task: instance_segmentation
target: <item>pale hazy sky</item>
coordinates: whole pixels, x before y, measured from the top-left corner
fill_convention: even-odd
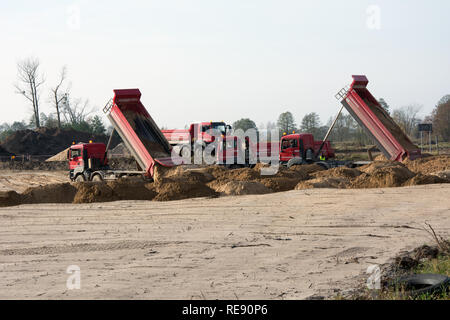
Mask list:
[[[233,121],[247,116],[257,123],[275,121],[280,113],[288,110],[293,113],[298,123],[305,114],[314,111],[318,112],[323,122],[336,113],[339,106],[334,97],[340,88],[350,83],[352,74],[366,74],[370,81],[369,87],[376,98],[383,97],[393,108],[413,103],[423,104],[422,115],[430,113],[439,98],[450,93],[450,0],[396,0],[382,1],[348,0],[310,1],[220,0],[111,1],[1,0],[0,5],[0,20],[1,38],[0,63],[1,123],[30,118],[30,110],[25,99],[14,93],[13,85],[17,76],[16,61],[32,55],[39,58],[47,81],[41,96],[42,112],[52,111],[48,102],[48,87],[54,85],[61,67],[67,65],[73,96],[87,98],[100,110],[111,96],[114,88],[140,88],[144,104],[159,126],[180,127],[195,121]],[[379,8],[380,20],[375,16]]]

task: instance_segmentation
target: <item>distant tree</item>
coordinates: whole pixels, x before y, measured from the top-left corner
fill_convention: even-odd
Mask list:
[[[296,124],[293,116],[291,112],[288,111],[281,114],[280,115],[277,122],[277,126],[280,131],[281,134],[286,133],[290,133],[295,130],[296,130]]]
[[[378,101],[385,111],[389,114],[390,114],[390,107],[387,103],[383,98],[380,98]]]
[[[235,130],[240,129],[244,131],[244,132],[248,130],[249,129],[257,129],[255,122],[248,118],[243,118],[239,120],[238,120],[233,123],[233,129]]]
[[[67,124],[74,126],[78,124],[87,123],[87,119],[88,115],[94,111],[92,109],[88,109],[89,107],[89,100],[75,99],[70,98],[69,94],[65,94],[62,101],[63,107],[62,112],[64,117]]]
[[[447,103],[449,100],[450,102],[450,94],[446,94],[448,95],[443,96],[438,102],[436,106],[437,106]]]
[[[321,127],[320,118],[318,114],[314,112],[311,113],[307,114],[303,117],[300,128],[300,130],[305,133],[310,133],[314,135],[315,136],[319,134],[318,129]]]
[[[31,102],[33,110],[34,120],[35,126],[39,128],[40,126],[39,99],[40,95],[39,93],[41,85],[45,82],[43,77],[39,71],[40,61],[36,58],[27,58],[17,63],[18,77],[18,82],[14,85],[16,89],[16,93],[22,95]]]
[[[28,127],[24,121],[18,122],[20,121],[16,121],[10,126],[10,130],[15,131],[25,130],[29,128]]]
[[[422,107],[421,105],[413,104],[406,106],[393,110],[392,117],[395,121],[405,132],[405,133],[411,137],[414,136],[415,131],[420,120],[417,116],[418,113]]]
[[[443,141],[450,141],[450,99],[444,100],[441,99],[441,101],[446,101],[437,105],[433,111],[432,114],[433,129],[436,134],[440,136]]]
[[[95,115],[89,122],[93,134],[99,134],[97,135],[105,134],[106,130],[106,129],[101,118],[97,115]]]
[[[62,87],[67,75],[67,69],[65,65],[64,67],[62,67],[60,75],[58,84],[55,87],[51,88],[51,95],[52,93],[51,99],[52,103],[56,110],[57,122],[58,129],[59,128],[61,128],[61,107],[62,103],[66,96],[67,96],[68,92],[66,89],[64,92]]]

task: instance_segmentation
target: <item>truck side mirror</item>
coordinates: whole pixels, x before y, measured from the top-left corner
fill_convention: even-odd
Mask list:
[[[69,161],[70,157],[70,149],[68,149],[67,152],[67,158]]]

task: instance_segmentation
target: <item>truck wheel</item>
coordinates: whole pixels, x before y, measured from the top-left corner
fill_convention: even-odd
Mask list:
[[[86,179],[84,175],[83,174],[79,174],[75,177],[74,181],[77,182],[82,182],[86,181]]]
[[[289,168],[295,165],[299,165],[303,164],[303,159],[301,158],[293,158],[288,161],[287,166]]]
[[[100,174],[96,174],[92,177],[91,181],[96,182],[103,182],[103,179],[101,175]]]

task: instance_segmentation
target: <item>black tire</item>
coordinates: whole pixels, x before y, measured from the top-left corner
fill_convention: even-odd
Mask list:
[[[427,294],[438,293],[443,291],[447,289],[450,285],[450,278],[444,275],[436,274],[417,274],[413,275],[407,276],[401,278],[393,284],[402,287],[406,290],[405,295],[411,297],[416,297],[423,294]]]
[[[304,163],[302,158],[300,158],[296,157],[298,158],[293,158],[289,160],[287,164],[287,168],[289,168],[295,165],[302,165]]]
[[[85,182],[86,180],[85,176],[83,174],[79,174],[75,177],[74,181],[77,182]]]
[[[91,177],[91,181],[96,182],[102,182],[104,181],[102,176],[100,175],[102,174],[95,174]]]

